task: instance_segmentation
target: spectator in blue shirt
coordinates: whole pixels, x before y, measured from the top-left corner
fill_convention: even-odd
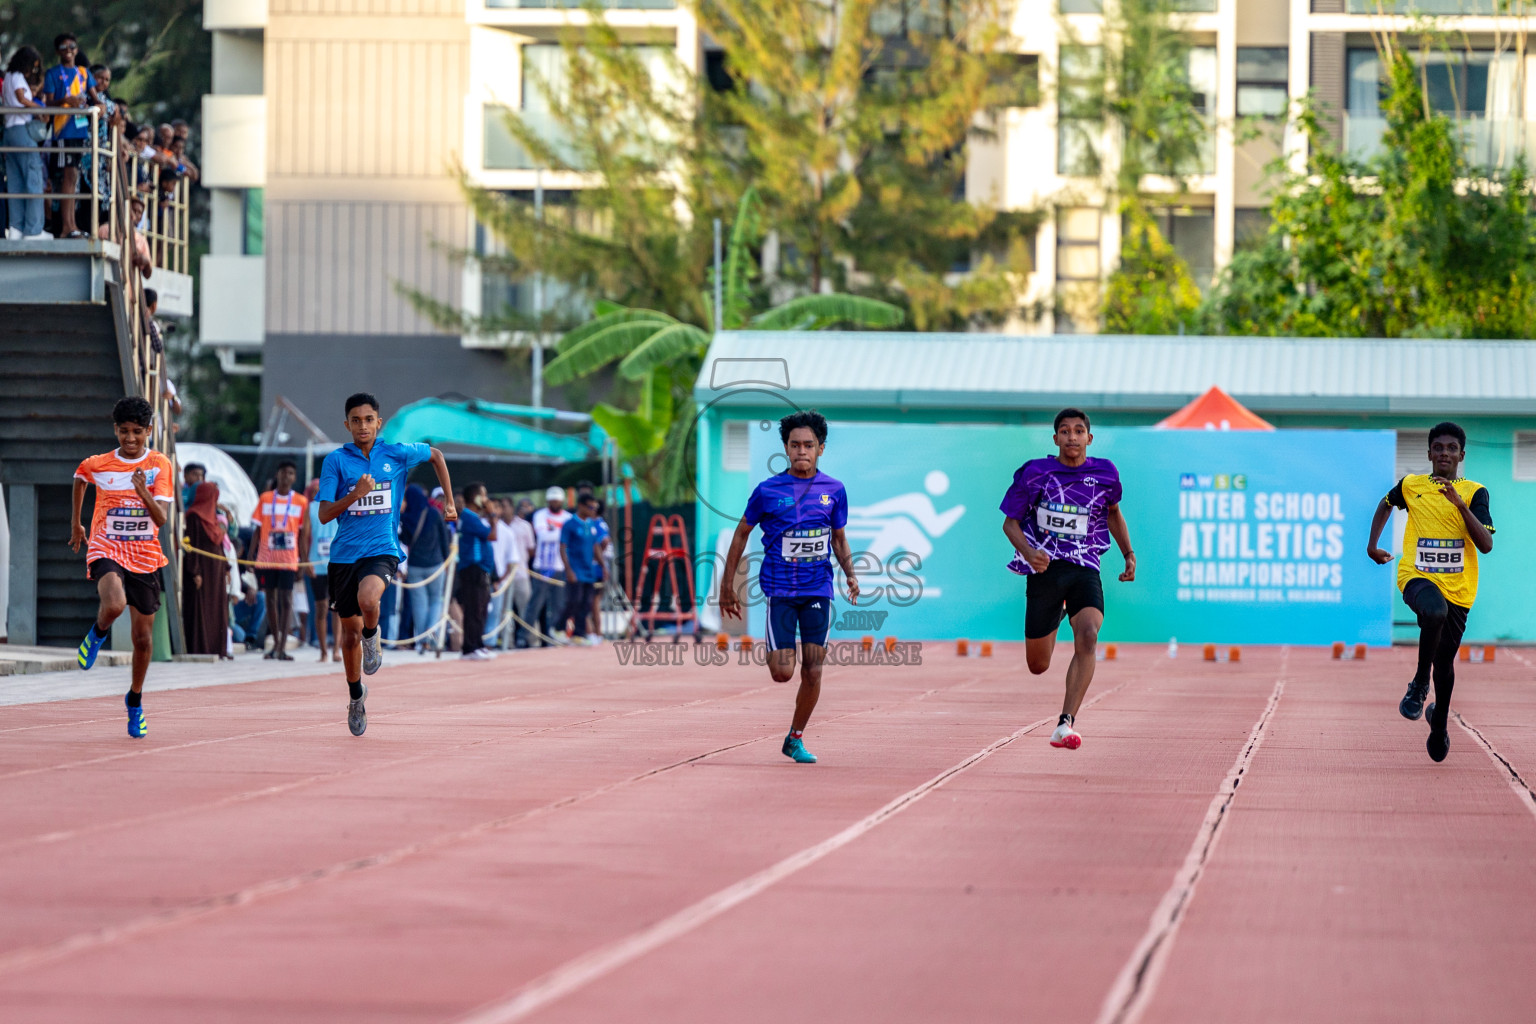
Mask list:
[[[75,218],[76,201],[73,197],[77,192],[81,167],[85,162],[89,145],[91,118],[83,112],[87,106],[98,103],[97,83],[87,70],[77,67],[78,44],[74,34],[64,33],[56,37],[54,46],[61,62],[47,71],[43,84],[46,106],[79,108],[83,113],[72,115],[56,115],[53,119],[53,147],[74,150],[74,152],[54,152],[51,168],[61,173],[61,238],[84,238],[86,233],[78,229]]]
[[[488,660],[495,655],[484,647],[484,637],[491,588],[490,582],[496,575],[493,543],[497,527],[496,518],[489,512],[487,491],[484,483],[470,483],[464,489],[459,522],[460,544],[460,559],[455,593],[463,612],[464,633],[461,659]]]
[[[602,566],[598,560],[596,531],[593,524],[596,514],[597,501],[590,493],[579,497],[576,516],[562,526],[560,547],[565,573],[567,598],[563,617],[571,622],[572,643],[587,643],[588,618],[591,611],[596,582],[602,578]],[[594,638],[594,643],[600,642],[600,638]]]
[[[266,612],[266,598],[253,584],[245,583],[243,587],[243,599],[235,603],[231,628],[234,642],[245,643],[247,649],[260,649],[264,635]]]

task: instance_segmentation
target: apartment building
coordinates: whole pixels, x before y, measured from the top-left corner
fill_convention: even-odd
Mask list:
[[[581,182],[537,169],[504,127],[508,106],[537,121],[545,104],[533,81],[560,81],[559,30],[589,16],[570,0],[204,0],[204,27],[213,33],[213,93],[204,98],[204,185],[211,190],[211,247],[201,266],[201,342],[221,352],[227,372],[262,374],[264,414],[281,395],[334,436],[340,433],[339,392],[373,389],[389,409],[425,396],[456,392],[491,400],[526,402],[532,397],[528,361],[506,350],[528,347],[528,337],[461,337],[438,332],[402,293],[408,289],[475,314],[488,303],[510,302],[531,311],[535,290],[481,277],[454,254],[492,244],[475,226],[458,187],[458,167],[480,185],[557,203]],[[639,46],[673,49],[690,70],[700,67],[700,45],[693,17],[670,0],[614,0],[607,19]]]
[[[504,127],[508,107],[537,124],[548,108],[537,81],[558,89],[563,67],[559,30],[588,17],[573,0],[205,0],[204,26],[214,34],[213,93],[204,99],[204,185],[212,190],[212,246],[202,265],[202,342],[222,350],[229,372],[262,373],[264,407],[283,395],[321,425],[337,422],[336,391],[370,387],[391,407],[427,395],[472,389],[475,397],[526,402],[532,397],[528,363],[507,353],[531,345],[529,337],[463,337],[440,334],[400,292],[410,288],[474,313],[507,302],[527,312],[559,299],[536,286],[484,278],[452,254],[493,246],[468,213],[457,186],[456,167],[486,187],[558,204],[583,184],[575,177],[541,170]],[[1494,13],[1496,0],[1387,0],[1382,14],[1377,0],[1181,0],[1181,21],[1190,38],[1189,74],[1212,125],[1210,150],[1185,192],[1169,191],[1162,227],[1201,280],[1209,281],[1247,236],[1267,225],[1264,168],[1296,141],[1284,131],[1288,104],[1312,90],[1330,111],[1329,130],[1354,152],[1369,152],[1382,138],[1374,32],[1413,39],[1427,14],[1457,43],[1428,56],[1431,103],[1465,121],[1467,143],[1485,159],[1508,161],[1530,148],[1525,127],[1536,105],[1521,39],[1532,19]],[[1094,128],[1059,116],[1055,83],[1070,91],[1080,60],[1104,34],[1100,0],[1017,0],[1012,28],[1022,68],[1034,67],[1044,85],[1034,103],[997,112],[991,137],[970,146],[966,194],[1007,208],[1050,210],[1038,233],[1028,297],[1050,311],[1057,296],[1092,292],[1119,252],[1120,223],[1096,178],[1081,173],[1085,146],[1099,144]],[[674,0],[609,0],[607,17],[642,53],[672,51],[691,72],[704,73],[711,56],[690,12]],[[1092,318],[1068,310],[1009,330],[1062,333],[1094,329]],[[1238,130],[1239,122],[1260,127],[1256,138]]]

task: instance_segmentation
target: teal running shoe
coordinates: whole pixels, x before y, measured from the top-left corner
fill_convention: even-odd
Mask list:
[[[100,650],[106,639],[106,636],[98,633],[94,622],[86,636],[77,649],[77,659],[79,666],[82,670],[89,670],[93,665]]]
[[[816,763],[817,758],[805,748],[802,739],[791,734],[786,736],[782,749],[783,754],[798,763]]]
[[[133,738],[144,738],[147,734],[147,721],[142,707],[127,706],[127,696],[125,695],[125,705],[127,709],[128,719],[127,727],[128,735]]]

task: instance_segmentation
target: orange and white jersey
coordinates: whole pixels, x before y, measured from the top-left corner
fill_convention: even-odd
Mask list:
[[[96,486],[95,505],[86,557],[87,565],[98,559],[110,559],[132,572],[151,573],[168,563],[159,542],[157,525],[134,487],[133,474],[140,469],[145,473],[147,490],[158,502],[173,503],[173,470],[169,459],[159,451],[148,450],[136,460],[125,459],[115,450],[85,459],[76,470],[75,478]]]
[[[278,494],[274,491],[262,492],[252,519],[253,524],[260,527],[260,542],[256,561],[258,569],[277,569],[296,570],[299,562],[298,548],[300,533],[307,517],[308,501],[301,493],[291,490],[286,494]]]

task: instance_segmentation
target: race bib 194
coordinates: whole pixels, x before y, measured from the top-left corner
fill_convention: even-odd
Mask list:
[[[1079,537],[1086,537],[1089,529],[1089,510],[1082,507],[1050,503],[1037,506],[1036,513],[1037,526],[1042,532]]]
[[[389,513],[392,509],[392,484],[388,481],[378,481],[372,491],[360,498],[349,507],[348,513],[352,515],[372,515]]]
[[[1418,571],[1428,573],[1459,573],[1464,572],[1465,539],[1446,539],[1420,538],[1417,542],[1415,554],[1415,567]]]
[[[821,528],[819,529],[791,530],[784,533],[781,539],[781,557],[786,561],[798,562],[825,561],[830,557],[831,529]]]
[[[105,520],[105,529],[108,537],[114,540],[125,541],[150,540],[155,538],[156,534],[155,524],[147,509],[141,508],[124,507],[108,510]]]

